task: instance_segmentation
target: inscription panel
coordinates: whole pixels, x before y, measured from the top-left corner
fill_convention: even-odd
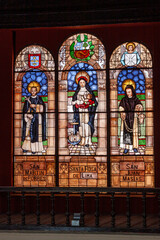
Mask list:
[[[78,157],[75,156],[71,157],[69,162],[60,162],[59,165],[59,182],[61,187],[71,186],[98,187],[107,187],[107,162],[102,162],[104,158],[100,157],[95,158],[90,156],[86,157]],[[100,162],[95,162],[97,161],[102,161]],[[105,160],[106,161],[106,157]]]
[[[97,166],[91,166],[93,165],[89,166],[69,166],[69,172],[72,172],[70,173],[75,172],[87,172],[85,173],[95,172],[96,174],[97,170]]]
[[[153,156],[113,156],[115,157],[111,157],[111,181],[112,187],[154,187],[154,165],[153,160],[154,162]]]
[[[97,175],[98,177],[97,173],[81,173],[81,174],[80,178],[85,179],[97,179]]]
[[[120,170],[145,170],[145,166],[144,162],[121,162],[120,165]]]
[[[55,166],[54,157],[30,157],[23,157],[17,156],[19,157],[15,157],[14,170],[15,180],[14,185],[17,186],[32,186],[36,187],[40,186],[44,186],[48,187],[49,186],[54,187],[55,185]]]
[[[127,176],[122,176],[120,177],[120,181],[134,182],[143,182],[144,180],[144,176],[131,176],[125,175]]]

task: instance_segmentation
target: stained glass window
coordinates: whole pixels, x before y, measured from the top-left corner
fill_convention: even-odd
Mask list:
[[[154,187],[154,151],[153,147],[154,142],[153,131],[153,84],[152,61],[151,55],[148,49],[142,44],[135,42],[128,42],[121,45],[114,50],[110,59],[110,116],[111,132],[110,130],[111,160],[111,185],[114,187]]]
[[[80,33],[68,38],[62,45],[59,52],[59,182],[60,186],[97,186],[106,187],[107,185],[107,133],[106,129],[107,125],[106,98],[106,59],[104,46],[99,39],[92,35],[84,33]]]
[[[152,58],[148,49],[142,44],[135,42],[127,42],[114,49],[109,62],[110,91],[106,87],[107,83],[106,74],[106,56],[105,49],[101,41],[95,36],[85,33],[79,33],[68,38],[60,48],[58,58],[58,90],[56,94],[57,104],[55,104],[55,71],[54,60],[49,50],[37,45],[32,45],[23,49],[16,58],[14,74],[15,78],[14,86],[14,186],[42,186],[51,187],[55,186],[55,177],[60,187],[107,187],[107,171],[111,165],[109,174],[112,187],[154,187],[154,161],[153,86]],[[107,111],[107,92],[110,92],[110,109]],[[110,121],[108,129],[107,133],[107,117]],[[58,126],[55,132],[55,118]],[[56,177],[55,170],[59,166]],[[110,137],[107,149],[107,141]]]
[[[14,182],[15,186],[55,186],[55,137],[55,93],[54,88],[55,84],[54,63],[54,59],[47,49],[37,45],[33,45],[23,49],[18,55],[15,62],[15,71],[14,94]]]

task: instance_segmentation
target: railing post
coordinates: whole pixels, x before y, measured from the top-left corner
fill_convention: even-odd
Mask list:
[[[22,225],[25,225],[25,194],[26,193],[22,192],[22,198],[21,196],[22,204],[22,209],[21,213],[22,219]]]
[[[67,191],[66,196],[66,226],[70,226],[70,221],[69,216],[70,218],[69,207],[69,194]]]
[[[38,191],[37,193],[36,199],[37,203],[37,209],[36,213],[37,217],[37,225],[40,225],[40,196],[39,198],[40,193]]]
[[[111,194],[111,209],[112,207],[111,211],[111,215],[112,219],[111,220],[111,224],[112,228],[115,228],[115,203],[114,205],[115,197],[114,198],[115,193],[113,191]]]
[[[55,197],[54,193],[51,193],[51,209],[52,207],[51,212],[51,226],[55,226],[55,205],[54,207],[55,203]]]
[[[127,228],[130,228],[131,224],[130,219],[131,216],[130,211],[130,194],[128,191],[127,193],[126,199],[127,203],[127,210],[126,214],[127,218]]]
[[[96,198],[95,196],[96,206],[95,219],[95,223],[96,227],[99,227],[99,214],[100,216],[99,211],[99,192],[96,192]]]
[[[81,199],[81,215],[80,213],[81,217],[81,222],[80,223],[81,227],[84,227],[84,193],[81,193],[80,197]]]
[[[146,192],[143,192],[142,200],[143,212],[143,228],[146,228]]]
[[[7,195],[7,217],[8,215],[7,221],[8,225],[11,225],[11,215],[10,202],[10,192],[8,192]]]

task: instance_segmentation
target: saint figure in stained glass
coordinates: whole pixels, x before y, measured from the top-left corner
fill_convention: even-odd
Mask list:
[[[40,96],[36,95],[40,92],[40,85],[37,81],[33,81],[28,84],[28,92],[32,95],[28,97],[25,97],[25,101],[23,109],[23,122],[22,137],[23,145],[22,143],[22,148],[24,153],[31,152],[34,154],[40,152],[45,152],[44,148],[43,147],[43,143],[46,139],[46,117],[45,104]]]
[[[120,142],[120,148],[124,150],[124,154],[126,154],[130,151],[131,152],[138,153],[138,139],[140,135],[140,124],[142,124],[144,120],[143,107],[141,101],[137,98],[135,90],[135,85],[134,81],[130,80],[127,81],[131,84],[133,82],[133,84],[124,86],[127,82],[126,80],[125,83],[121,88],[125,88],[125,95],[120,102],[119,107],[119,109],[121,117],[121,123]]]
[[[124,52],[121,58],[121,64],[124,66],[137,66],[141,61],[141,59],[137,49],[134,43],[132,42],[130,42],[126,44],[126,49],[124,49]]]
[[[92,143],[92,137],[95,130],[94,126],[94,122],[95,114],[98,103],[93,92],[90,87],[88,83],[89,83],[89,76],[86,72],[84,77],[81,72],[79,72],[76,77],[76,82],[78,85],[76,90],[72,98],[72,103],[73,107],[74,115],[73,123],[77,123],[74,127],[75,133],[73,134],[77,134],[80,135],[80,140],[81,138],[80,144],[85,146],[88,147],[93,144]]]

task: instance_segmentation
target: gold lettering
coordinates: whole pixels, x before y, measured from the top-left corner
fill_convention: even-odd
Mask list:
[[[125,175],[127,176],[121,176],[122,181],[133,182],[143,182],[144,180],[144,176],[131,176]]]
[[[86,172],[97,172],[97,167],[95,166],[70,166],[69,169],[69,171],[74,173],[79,172],[77,173]]]
[[[138,165],[130,164],[126,164],[126,169],[129,170],[138,170]]]

